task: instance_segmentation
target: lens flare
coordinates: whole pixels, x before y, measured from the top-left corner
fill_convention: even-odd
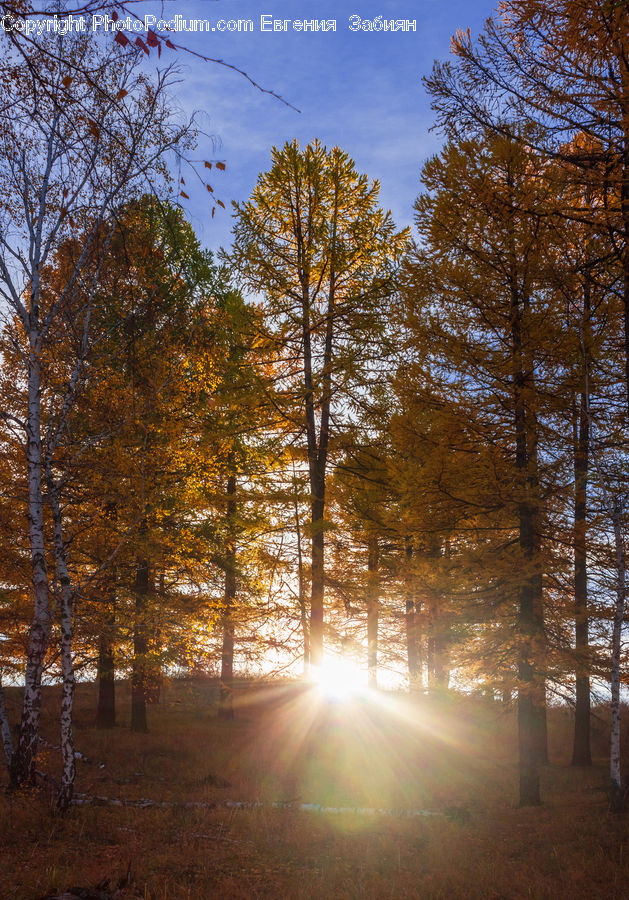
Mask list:
[[[345,701],[356,695],[365,692],[366,688],[364,672],[356,665],[346,660],[326,659],[320,667],[311,667],[310,678],[322,695],[332,700]]]

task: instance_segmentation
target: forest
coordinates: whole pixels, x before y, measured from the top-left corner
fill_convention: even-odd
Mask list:
[[[0,711],[8,818],[34,833],[41,814],[78,844],[78,818],[96,798],[81,770],[85,745],[101,756],[115,746],[156,759],[163,740],[190,740],[192,723],[166,724],[166,709],[202,696],[217,752],[233,760],[251,716],[296,730],[313,691],[328,718],[320,750],[324,756],[361,706],[374,732],[397,734],[386,709],[402,709],[411,729],[432,715],[446,734],[456,720],[487,716],[504,737],[512,782],[496,776],[502,807],[542,816],[564,775],[553,775],[560,727],[564,765],[604,783],[604,800],[589,813],[617,828],[626,804],[622,731],[627,679],[626,610],[629,515],[629,4],[624,0],[504,0],[477,39],[463,29],[452,38],[452,55],[424,75],[442,148],[420,169],[412,229],[398,227],[380,201],[378,179],[360,172],[344,148],[293,140],[272,148],[248,201],[233,204],[232,245],[205,250],[185,212],[191,186],[206,193],[208,218],[228,214],[219,186],[229,159],[197,156],[203,140],[196,119],[181,115],[173,42],[153,31],[133,42],[124,35],[63,34],[34,36],[15,28],[0,32]],[[386,896],[372,877],[310,892],[293,884],[172,888],[58,894],[64,897]],[[483,886],[477,872],[475,885],[398,883],[394,897],[599,897],[594,888]],[[320,794],[242,795],[241,802],[325,804],[326,786],[314,779]],[[47,869],[42,882],[8,881],[7,897],[40,897],[57,886]],[[0,12],[27,20],[41,11],[27,0],[6,0]],[[331,794],[330,808],[384,807],[382,800],[341,801]],[[462,829],[470,812],[454,797],[448,810]],[[409,814],[419,801],[401,794],[393,805]],[[439,751],[427,745],[425,767],[440,766]],[[89,0],[74,12],[110,9],[106,3]],[[375,743],[368,767],[390,753]],[[492,758],[492,737],[473,756]],[[599,896],[627,896],[607,883]],[[351,753],[369,755],[359,740]]]

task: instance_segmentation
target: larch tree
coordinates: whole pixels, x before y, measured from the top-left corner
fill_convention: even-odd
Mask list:
[[[202,424],[221,374],[222,352],[217,348],[216,270],[179,210],[146,195],[119,209],[109,257],[100,264],[99,303],[93,319],[94,348],[89,360],[93,376],[77,402],[70,422],[77,446],[70,448],[75,462],[74,479],[86,501],[76,510],[80,533],[87,530],[87,540],[75,539],[77,561],[88,583],[99,646],[99,704],[104,724],[112,722],[114,651],[124,660],[120,637],[126,625],[132,632],[132,728],[142,731],[147,729],[146,708],[152,682],[158,683],[161,665],[181,652],[182,638],[170,624],[172,618],[184,622],[193,612],[201,614],[199,594],[183,588],[183,584],[200,583],[211,552],[195,521],[203,512],[208,485],[216,477],[215,448],[206,437]]]
[[[513,652],[517,662],[521,805],[540,803],[537,764],[545,759],[545,680],[548,670],[547,643],[544,625],[544,574],[548,571],[546,486],[554,481],[545,451],[549,438],[544,427],[553,396],[542,386],[552,382],[552,355],[545,350],[552,335],[560,333],[561,320],[544,287],[543,250],[549,228],[546,202],[536,174],[544,162],[517,142],[488,134],[484,140],[450,141],[441,155],[428,162],[423,172],[426,189],[417,202],[417,223],[424,247],[419,251],[410,298],[424,313],[423,340],[431,357],[430,379],[445,404],[452,395],[468,411],[469,427],[480,445],[498,442],[505,478],[493,484],[497,493],[484,504],[482,496],[468,495],[467,503],[485,515],[496,507],[495,524],[504,541],[504,508],[516,543],[507,537],[503,547],[504,564],[511,557],[512,572],[503,571],[503,582],[508,582],[516,611]],[[472,460],[479,455],[471,445]]]
[[[281,417],[302,443],[309,476],[311,568],[310,625],[310,662],[320,667],[323,656],[324,614],[326,482],[330,456],[338,444],[351,411],[352,399],[365,387],[374,371],[378,337],[384,334],[387,302],[392,290],[394,271],[406,244],[406,232],[397,232],[390,216],[378,207],[379,184],[357,173],[353,162],[339,147],[329,151],[317,141],[301,149],[295,140],[272,152],[272,168],[261,175],[249,201],[235,206],[234,244],[228,259],[246,287],[264,295],[269,343],[277,360],[274,401]]]

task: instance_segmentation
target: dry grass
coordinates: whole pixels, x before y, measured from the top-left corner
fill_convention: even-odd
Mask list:
[[[123,799],[198,800],[219,804],[211,809],[90,807],[75,808],[64,819],[52,815],[44,796],[0,797],[0,896],[5,900],[33,900],[76,886],[94,886],[108,877],[113,885],[129,870],[133,881],[119,896],[171,900],[206,900],[210,898],[426,898],[496,900],[531,898],[590,900],[629,897],[629,850],[626,845],[626,821],[606,814],[604,726],[594,740],[600,763],[588,771],[569,769],[570,714],[553,710],[550,727],[553,762],[543,773],[545,805],[540,809],[517,810],[513,714],[469,699],[414,703],[386,695],[379,703],[324,704],[311,692],[289,685],[242,688],[235,721],[217,720],[215,684],[171,684],[160,705],[151,709],[151,734],[135,735],[124,726],[107,733],[93,728],[94,688],[81,684],[77,698],[76,746],[106,768],[80,762],[77,790]],[[223,800],[294,800],[340,806],[423,808],[451,815],[415,819],[260,808],[251,810],[226,809]],[[53,742],[57,691],[47,691],[43,733]],[[128,721],[127,686],[119,685],[120,720]],[[47,751],[49,770],[57,765],[54,751]]]

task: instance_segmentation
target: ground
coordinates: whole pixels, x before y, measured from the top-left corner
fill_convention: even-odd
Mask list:
[[[3,900],[32,900],[59,895],[75,886],[104,889],[123,899],[192,900],[248,898],[425,898],[429,900],[516,900],[523,898],[582,900],[629,898],[629,859],[626,818],[610,816],[606,808],[606,728],[602,713],[594,718],[596,764],[589,770],[570,768],[570,711],[550,710],[551,764],[542,771],[544,805],[536,809],[516,808],[515,714],[498,703],[459,697],[411,701],[402,695],[386,694],[344,702],[324,700],[315,690],[292,684],[240,686],[234,721],[216,718],[217,687],[212,681],[182,681],[167,685],[160,703],[150,707],[150,734],[130,733],[128,685],[118,684],[120,726],[108,732],[94,728],[95,689],[91,684],[78,686],[75,744],[89,759],[78,763],[77,791],[87,794],[130,801],[145,798],[170,803],[166,807],[88,806],[73,808],[65,818],[53,814],[45,794],[0,797],[0,895]],[[329,806],[429,811],[438,815],[406,817],[353,811],[339,813],[264,806],[251,809],[225,806],[226,801],[291,801]],[[46,694],[42,733],[54,743],[59,692],[51,687]],[[41,767],[55,773],[59,752],[47,748]],[[14,720],[20,699],[16,690],[9,699]],[[183,807],[185,801],[202,801],[207,807]]]

